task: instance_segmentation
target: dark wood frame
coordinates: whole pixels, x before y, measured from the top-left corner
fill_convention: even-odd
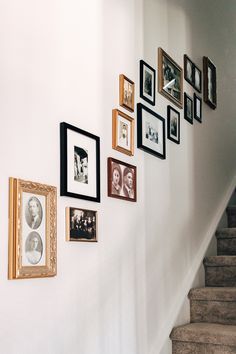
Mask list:
[[[194,94],[194,117],[198,122],[202,123],[202,98],[195,93]],[[197,100],[201,101],[200,102],[200,116],[201,117],[197,116],[197,109],[196,111],[197,103],[196,104]]]
[[[180,112],[174,109],[172,106],[168,105],[167,108],[167,138],[177,144],[180,144]],[[174,139],[171,135],[170,129],[171,115],[171,111],[173,111],[177,114],[178,118],[178,134],[177,139]]]
[[[64,122],[60,123],[60,196],[67,196],[75,198],[83,199],[96,202],[100,202],[100,138],[88,132],[83,130]],[[78,133],[83,135],[91,139],[95,140],[96,148],[96,195],[93,197],[81,194],[74,193],[68,191],[68,178],[67,155],[68,154],[67,147],[67,130],[71,130]]]
[[[159,46],[158,51],[158,91],[164,96],[170,100],[180,108],[183,108],[183,71],[181,67],[161,48]],[[177,99],[163,88],[164,84],[163,62],[163,61],[164,56],[180,73],[180,100]]]
[[[141,103],[138,103],[137,106],[137,147],[153,155],[162,159],[166,159],[166,146],[165,127],[165,119]],[[142,112],[144,110],[148,112],[148,113],[162,122],[163,130],[162,129],[163,137],[163,154],[157,152],[144,145],[143,146],[142,132],[143,128],[143,124],[142,119],[143,121]]]
[[[125,108],[131,112],[134,112],[134,108],[135,90],[135,83],[126,76],[124,74],[120,74],[119,77],[119,102],[120,106],[124,107]],[[131,106],[130,106],[125,103],[124,102],[124,82],[125,80],[129,82],[132,86],[132,95]]]
[[[203,63],[204,83],[204,102],[208,105],[213,109],[216,109],[217,105],[217,90],[216,67],[211,60],[207,57],[203,57]],[[209,85],[208,68],[211,68],[213,77],[212,78],[212,88],[213,100],[210,100],[209,95]]]
[[[201,93],[202,89],[202,73],[199,67],[185,54],[184,57],[184,77],[187,82],[196,90],[200,93]],[[187,76],[187,61],[189,61],[191,63],[192,67],[192,82]],[[196,86],[195,79],[195,71],[198,70],[200,74],[200,89]]]
[[[98,212],[94,210],[90,210],[82,208],[72,207],[66,207],[66,240],[70,242],[97,242],[97,235],[98,229],[97,231],[98,221]],[[70,226],[70,211],[71,209],[75,209],[90,212],[94,212],[96,216],[96,231],[95,238],[91,239],[85,238],[75,238],[71,237],[70,232],[71,231]]]
[[[140,97],[146,101],[150,104],[154,106],[155,104],[156,85],[156,70],[153,68],[148,64],[142,60],[140,60]],[[153,88],[154,86],[153,93],[153,100],[150,99],[145,96],[143,91],[144,77],[144,68],[145,66],[151,71],[153,72]]]
[[[137,167],[132,165],[116,159],[109,157],[107,161],[107,169],[108,183],[107,181],[108,187],[108,195],[109,197],[121,199],[133,202],[136,202],[137,200]],[[134,192],[134,198],[130,198],[125,196],[120,195],[112,194],[112,162],[116,163],[117,164],[122,165],[131,169],[134,171],[134,182],[133,186]],[[123,183],[122,181],[122,185],[123,187]]]
[[[190,97],[185,91],[184,96],[184,119],[188,121],[191,124],[193,124],[193,111],[194,103],[192,97]],[[191,113],[192,119],[188,119],[190,118],[187,116],[187,99],[191,101],[192,103],[192,108]]]

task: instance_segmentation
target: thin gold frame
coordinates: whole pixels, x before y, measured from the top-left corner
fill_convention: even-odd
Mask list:
[[[134,119],[121,111],[117,109],[113,109],[112,114],[112,148],[130,156],[133,156],[134,154]],[[130,149],[125,149],[125,148],[118,145],[118,116],[120,116],[127,120],[130,124],[131,129],[130,130],[130,137],[129,135],[130,143]]]
[[[9,182],[9,251],[8,274],[8,279],[18,279],[31,278],[50,277],[55,276],[57,271],[56,240],[56,225],[57,195],[56,187],[41,184],[10,177]],[[23,215],[22,195],[26,192],[38,195],[45,196],[46,200],[45,215],[46,219],[45,223],[46,227],[46,233],[45,237],[46,243],[45,247],[46,261],[44,266],[23,266],[22,263],[22,213]]]
[[[134,112],[134,106],[135,88],[135,83],[126,76],[122,74],[120,74],[119,77],[119,102],[120,106],[121,106],[132,112]],[[126,104],[124,98],[124,82],[125,80],[129,82],[132,86],[132,92],[131,101],[131,105]]]
[[[98,212],[96,211],[82,208],[72,207],[66,207],[66,241],[73,242],[98,242],[97,238],[98,226]],[[70,236],[70,210],[71,208],[81,210],[94,212],[96,215],[96,236],[95,238],[90,240],[90,239],[83,238],[77,239],[72,239]]]

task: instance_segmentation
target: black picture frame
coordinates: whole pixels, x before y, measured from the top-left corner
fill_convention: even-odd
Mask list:
[[[154,68],[153,68],[143,60],[140,60],[140,97],[150,104],[154,106],[155,104],[156,84],[156,72]]]
[[[88,132],[62,121],[60,124],[60,196],[67,196],[96,202],[100,202],[100,138]],[[78,162],[78,156],[80,159],[80,171],[78,171],[78,164],[76,168],[76,160]]]
[[[207,57],[203,57],[203,67],[204,79],[204,83],[203,88],[204,86],[203,95],[204,101],[210,108],[215,109],[216,109],[217,105],[217,86],[216,75],[217,77],[216,71],[216,67],[212,61]]]
[[[196,90],[200,93],[202,92],[202,73],[199,67],[185,54],[184,57],[184,77],[187,82]]]
[[[137,106],[137,146],[144,151],[162,159],[166,159],[166,149],[165,128],[165,119],[158,114],[142,104],[143,103],[138,103]]]
[[[202,123],[202,98],[195,93],[194,94],[194,117],[198,122]]]
[[[185,91],[184,96],[184,119],[188,121],[191,124],[193,124],[193,100]]]
[[[177,144],[180,144],[180,112],[173,108],[172,106],[168,105],[167,108],[167,138]]]

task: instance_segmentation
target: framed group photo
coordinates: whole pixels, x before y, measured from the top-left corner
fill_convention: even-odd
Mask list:
[[[137,103],[137,144],[139,148],[153,155],[162,159],[166,159],[166,150],[165,129],[165,119],[158,114],[151,110],[147,107],[140,103]]]
[[[217,105],[217,101],[216,82],[216,67],[211,60],[207,57],[203,57],[203,62],[204,82],[204,100],[212,109],[216,109]]]
[[[137,201],[137,179],[136,166],[131,165],[113,158],[108,158],[108,196],[111,197],[130,201],[135,202]]]
[[[50,277],[56,275],[56,266],[57,262],[56,249],[56,217],[57,211],[56,194],[56,187],[46,185],[14,178],[10,178],[9,189],[10,202],[9,213],[9,267],[8,275],[9,279],[31,278],[40,277]]]
[[[183,70],[162,48],[158,48],[158,53],[159,73],[158,77],[159,77],[158,83],[159,82],[158,88],[159,92],[174,103],[181,108],[183,107]]]
[[[134,119],[126,114],[117,109],[113,109],[112,114],[112,145],[113,149],[117,150],[125,154],[129,155],[133,155],[134,153]]]
[[[155,105],[155,101],[156,81],[156,71],[148,64],[142,60],[140,60],[140,97],[152,105]]]
[[[72,207],[66,207],[66,241],[78,241],[97,242],[97,211],[90,210]]]
[[[193,63],[191,59],[185,54],[184,57],[184,76],[186,81],[195,89],[200,93],[201,93],[202,89],[202,75],[201,71],[197,66],[197,65]]]
[[[185,120],[186,120],[191,124],[193,124],[193,100],[185,91],[184,96],[184,116]]]
[[[61,182],[60,180],[60,195],[93,201],[100,202],[100,138],[90,133],[64,122],[60,124],[60,171]]]
[[[180,144],[180,112],[179,112],[169,105],[168,104],[167,111],[167,135],[168,139],[176,143],[176,144]]]
[[[198,122],[202,123],[202,101],[201,97],[200,97],[194,93],[194,117]]]
[[[135,90],[135,86],[134,82],[124,75],[122,74],[120,74],[119,79],[119,88],[120,106],[121,106],[132,112],[134,111],[134,104]]]

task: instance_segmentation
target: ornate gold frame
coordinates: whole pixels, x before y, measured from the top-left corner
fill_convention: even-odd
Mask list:
[[[41,184],[14,178],[11,177],[9,181],[9,252],[8,275],[8,279],[38,278],[39,277],[51,277],[56,275],[57,266],[56,245],[56,222],[57,200],[57,192],[56,187]],[[23,247],[22,242],[22,223],[23,207],[22,198],[23,194],[28,192],[37,195],[45,196],[45,225],[46,231],[45,238],[46,242],[45,249],[45,265],[22,266],[22,251]]]
[[[134,119],[121,111],[117,109],[113,109],[112,114],[112,148],[130,156],[134,155]],[[128,137],[130,140],[130,149],[127,149],[119,145],[118,136],[118,116],[120,116],[127,120],[130,124],[130,136]]]
[[[127,77],[125,75],[121,74],[119,76],[119,102],[120,106],[121,106],[132,112],[134,112],[134,106],[135,88],[135,83]],[[124,91],[124,83],[125,79],[130,84],[132,85],[132,89],[131,104],[129,105],[130,104],[125,103]]]

